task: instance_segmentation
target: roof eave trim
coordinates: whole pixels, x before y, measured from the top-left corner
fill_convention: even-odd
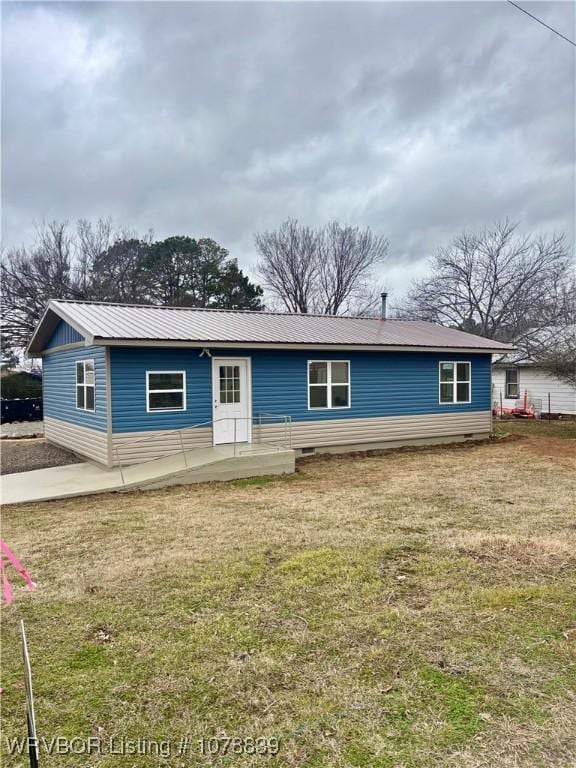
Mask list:
[[[64,310],[63,310],[58,306],[53,308],[55,312],[73,328],[79,333],[84,336],[87,345],[93,345],[95,336],[73,318]]]
[[[108,346],[169,347],[231,349],[302,349],[342,351],[362,350],[366,351],[439,352],[447,352],[473,354],[497,354],[514,350],[514,347],[464,347],[440,345],[432,346],[397,344],[382,345],[326,343],[295,343],[239,341],[181,340],[172,340],[122,339],[116,338],[94,337],[93,344]]]
[[[62,310],[58,304],[53,301],[49,301],[29,343],[25,350],[26,357],[37,357],[47,348],[43,345],[39,345],[36,349],[35,343],[37,338],[42,336],[42,332],[49,312],[51,312],[71,326],[75,330],[84,337],[84,342],[88,347],[94,343],[94,336],[90,333],[75,320]]]
[[[44,325],[47,316],[50,309],[50,302],[44,310],[41,318],[37,325],[29,342],[25,349],[25,357],[34,357],[33,349],[36,339]]]

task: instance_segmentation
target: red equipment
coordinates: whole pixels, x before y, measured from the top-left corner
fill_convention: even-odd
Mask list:
[[[516,418],[535,419],[539,417],[533,403],[529,403],[527,390],[525,390],[523,400],[521,401],[517,401],[514,407],[508,407],[498,406],[493,413],[498,416],[512,416]]]

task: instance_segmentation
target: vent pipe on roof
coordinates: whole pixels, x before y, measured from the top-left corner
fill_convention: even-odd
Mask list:
[[[385,292],[381,293],[381,319],[384,320],[386,319],[387,311],[387,294],[388,293]]]

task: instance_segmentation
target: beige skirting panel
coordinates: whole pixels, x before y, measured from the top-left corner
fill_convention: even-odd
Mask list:
[[[479,412],[390,417],[367,419],[339,419],[319,421],[293,422],[291,448],[315,448],[385,442],[394,442],[451,437],[461,437],[466,434],[481,435],[489,433],[491,428],[491,418],[490,411]],[[181,437],[184,450],[212,447],[212,429],[208,427],[177,431],[152,431],[114,434],[112,438],[113,451],[112,462],[117,465],[119,455],[121,464],[135,464],[182,451]],[[252,442],[286,446],[290,444],[289,436],[283,423],[262,425],[255,423],[253,427]]]
[[[44,417],[44,430],[45,436],[49,441],[102,464],[108,464],[108,450],[107,433],[66,422],[62,420]]]
[[[367,419],[340,419],[317,421],[296,422],[292,423],[292,448],[312,448],[335,445],[350,445],[370,443],[405,441],[455,436],[460,437],[467,434],[476,436],[489,433],[491,429],[491,411],[477,411],[464,413],[434,414],[387,417]],[[257,442],[285,444],[285,431],[283,425],[270,424],[261,426],[255,425],[253,431],[253,441]]]
[[[195,428],[179,431],[149,431],[126,433],[117,433],[112,436],[113,453],[112,458],[113,464],[117,466],[119,458],[121,464],[134,464],[181,452],[183,446],[186,451],[196,448],[212,447],[212,428],[207,428]]]

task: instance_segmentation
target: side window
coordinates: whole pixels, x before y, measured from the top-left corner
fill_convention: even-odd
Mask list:
[[[507,368],[505,371],[505,398],[515,399],[519,398],[520,394],[519,376],[519,372],[517,368]]]
[[[184,371],[146,371],[147,412],[158,411],[168,411],[185,410],[186,406],[186,376]]]
[[[471,366],[470,362],[444,361],[439,363],[439,397],[440,403],[467,403],[471,402]]]
[[[76,361],[76,408],[82,410],[94,412],[95,408],[95,371],[94,360]]]
[[[333,409],[350,407],[350,363],[346,361],[308,361],[308,401],[309,409]]]

